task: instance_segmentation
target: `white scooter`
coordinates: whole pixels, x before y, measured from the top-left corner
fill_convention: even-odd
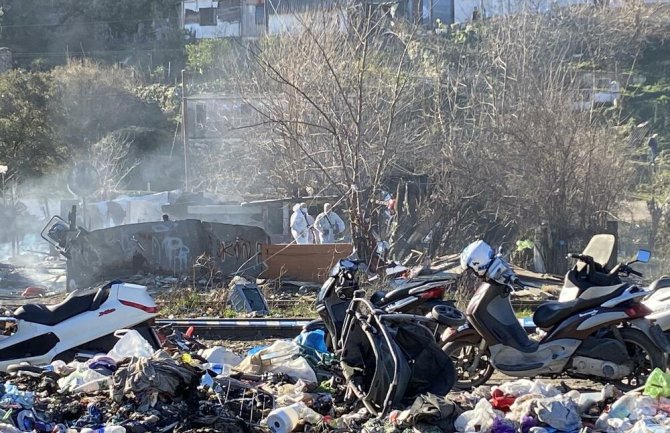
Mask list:
[[[4,328],[0,329],[0,371],[5,372],[10,365],[25,362],[36,366],[49,364],[56,359],[61,359],[67,362],[77,358],[87,358],[99,353],[107,353],[118,340],[113,333],[120,329],[135,329],[155,348],[160,348],[160,342],[151,325],[159,309],[144,286],[113,281],[96,290],[78,290],[73,292],[61,303],[49,306],[42,304],[27,304],[17,309],[12,316],[0,317],[0,324],[4,323]]]
[[[623,283],[618,277],[619,273],[641,277],[641,273],[630,269],[629,265],[635,262],[647,262],[650,257],[650,252],[642,249],[635,261],[615,266],[611,271],[606,268],[615,245],[615,236],[610,234],[598,234],[593,236],[581,256],[585,256],[585,260],[579,260],[575,266],[566,275],[564,284],[558,300],[564,302],[575,300],[587,288],[593,286],[606,287]],[[670,277],[664,276],[652,282],[645,290],[651,293],[641,302],[651,311],[646,317],[656,323],[666,335],[670,337]],[[596,271],[597,267],[601,272]]]

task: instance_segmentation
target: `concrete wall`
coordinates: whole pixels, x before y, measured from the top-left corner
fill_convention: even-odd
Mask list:
[[[248,268],[246,275],[256,276],[261,270],[260,247],[268,241],[268,237],[262,228],[204,222],[197,220],[184,220],[172,222],[153,222],[125,225],[83,233],[71,241],[69,248],[71,256],[67,263],[68,279],[68,289],[87,287],[104,280],[127,277],[131,275],[149,273],[166,276],[191,275],[194,262],[204,252],[212,257],[218,270],[225,275],[233,273],[245,263],[244,268]]]
[[[9,48],[4,47],[0,47],[0,74],[9,70],[13,67],[13,60],[12,53]]]

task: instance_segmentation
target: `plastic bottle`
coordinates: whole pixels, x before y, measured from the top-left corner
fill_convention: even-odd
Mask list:
[[[222,363],[205,363],[203,367],[216,373],[218,378],[221,376],[226,377],[230,376],[232,368],[230,365]]]
[[[595,424],[596,429],[606,431],[609,427],[608,419],[625,419],[629,417],[635,408],[636,401],[639,396],[635,394],[625,394],[611,405],[609,412],[601,414]]]
[[[612,405],[608,414],[610,418],[616,418],[623,419],[629,416],[634,409],[638,396],[634,394],[627,394],[622,397],[614,403]]]

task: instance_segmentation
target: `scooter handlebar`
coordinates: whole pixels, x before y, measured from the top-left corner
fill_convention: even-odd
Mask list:
[[[568,253],[566,258],[570,258],[580,260],[584,262],[589,263],[592,261],[592,258],[589,256],[581,254],[573,253]]]

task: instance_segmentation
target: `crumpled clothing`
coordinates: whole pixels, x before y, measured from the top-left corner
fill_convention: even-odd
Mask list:
[[[538,424],[536,419],[530,416],[523,416],[521,419],[520,425],[520,429],[521,433],[529,433],[530,429]]]
[[[454,431],[454,421],[463,411],[460,407],[451,401],[443,397],[429,393],[417,396],[410,408],[401,412],[398,415],[395,422],[400,428],[406,428],[423,424],[435,425],[444,431]]]
[[[525,417],[531,415],[535,415],[533,410],[535,407],[537,402],[545,398],[545,397],[540,394],[529,394],[527,395],[523,395],[517,398],[514,403],[510,407],[510,412],[506,413],[506,418],[516,422],[520,422]]]
[[[502,412],[494,410],[488,400],[482,398],[475,406],[473,410],[467,411],[458,416],[454,424],[455,429],[459,432],[464,433],[468,433],[490,431],[494,421],[499,416],[503,416]]]
[[[578,408],[575,402],[568,398],[557,397],[555,398],[538,400],[535,411],[540,421],[560,431],[564,431],[569,432],[578,430],[582,427],[581,419]]]
[[[520,379],[515,381],[505,383],[497,387],[492,388],[494,392],[497,388],[506,395],[509,395],[517,397],[529,394],[540,394],[545,397],[554,397],[560,395],[561,391],[551,384],[537,379],[533,381],[526,379]]]
[[[22,433],[21,430],[20,430],[12,425],[8,424],[0,423],[0,432],[5,433]]]
[[[504,412],[510,412],[510,406],[516,401],[516,396],[508,395],[504,393],[501,389],[496,388],[492,393],[491,403],[494,409],[500,410]]]
[[[34,403],[34,394],[29,391],[20,391],[17,386],[8,381],[4,385],[4,392],[0,400],[0,406],[4,407],[19,406],[25,409],[29,409],[33,407]]]
[[[75,427],[97,427],[101,425],[103,421],[103,417],[102,413],[99,407],[92,403],[87,406],[87,410],[85,414],[74,423]]]
[[[178,363],[162,351],[158,351],[150,358],[138,357],[132,357],[128,363],[119,367],[113,377],[112,398],[119,403],[123,397],[132,393],[136,397],[140,395],[144,395],[143,408],[145,409],[155,403],[157,393],[165,394],[171,397],[175,396],[180,386],[187,386],[199,383],[200,372],[188,365]]]
[[[493,422],[491,429],[491,433],[516,433],[516,429],[513,423],[509,421],[502,418],[496,418]]]

